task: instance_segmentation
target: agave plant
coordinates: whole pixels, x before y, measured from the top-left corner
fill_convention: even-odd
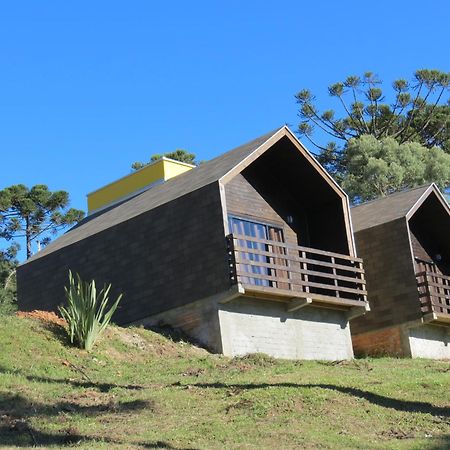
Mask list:
[[[109,293],[112,285],[104,286],[102,290],[98,293],[96,287],[95,280],[88,282],[83,281],[80,276],[76,273],[76,280],[69,269],[69,286],[64,288],[68,305],[58,307],[62,317],[67,321],[69,329],[68,331],[71,343],[90,351],[98,338],[108,325],[122,297],[121,293],[116,300],[106,312],[106,310],[109,300]]]

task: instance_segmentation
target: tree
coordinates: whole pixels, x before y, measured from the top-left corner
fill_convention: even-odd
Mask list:
[[[19,246],[17,244],[13,244],[8,248],[0,251],[0,314],[10,313],[16,310],[16,284],[15,271],[18,264],[16,257]]]
[[[200,164],[196,160],[196,155],[185,150],[181,149],[176,149],[175,151],[162,154],[156,154],[152,156],[149,162],[136,162],[132,164],[131,168],[134,170],[138,170],[153,162],[157,161],[163,157],[165,157],[189,164],[196,165]]]
[[[436,182],[442,189],[450,184],[450,154],[445,153],[440,147],[434,147],[429,149],[416,142],[399,143],[392,137],[377,139],[371,135],[364,135],[358,138],[353,138],[349,140],[346,147],[347,171],[346,175],[343,179],[342,186],[354,202],[372,199],[381,196],[385,196],[391,193],[405,188],[423,184],[427,182]]]
[[[401,144],[408,142],[418,142],[428,148],[438,146],[450,154],[450,109],[448,96],[450,83],[450,74],[435,70],[422,69],[415,72],[411,83],[404,79],[395,80],[392,84],[393,93],[390,103],[381,87],[382,82],[372,72],[366,72],[363,77],[349,76],[344,81],[333,84],[328,89],[329,95],[337,100],[342,114],[338,117],[333,108],[320,112],[316,105],[316,99],[309,90],[304,89],[297,93],[296,98],[299,108],[298,114],[301,119],[298,129],[299,134],[305,137],[320,149],[319,160],[340,182],[345,175],[346,169],[346,148],[350,140],[365,135],[371,135],[377,139],[391,137]],[[314,131],[318,129],[336,140],[325,145],[318,143],[313,137]]]
[[[0,251],[0,286],[4,286],[12,270],[17,266],[18,262],[16,258],[18,251],[20,247],[16,242],[9,247]]]
[[[0,237],[8,241],[19,238],[25,238],[27,258],[32,255],[32,241],[37,241],[44,246],[50,241],[50,236],[56,234],[58,230],[80,221],[84,216],[84,212],[73,208],[67,209],[69,201],[69,194],[64,191],[51,192],[46,185],[36,185],[30,189],[21,183],[6,188],[0,191]]]
[[[0,288],[9,288],[13,282],[13,274],[18,264],[18,262],[16,258],[19,247],[17,244],[14,244],[4,250],[0,250]]]

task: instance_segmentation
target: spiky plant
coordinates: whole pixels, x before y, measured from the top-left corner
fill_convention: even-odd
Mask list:
[[[111,284],[105,285],[101,291],[97,293],[95,280],[88,282],[82,280],[78,273],[75,279],[69,269],[69,286],[64,287],[67,301],[67,306],[58,307],[61,315],[68,323],[68,330],[71,343],[76,345],[88,351],[90,351],[100,335],[108,325],[122,297],[121,293],[110,308],[106,311],[107,306],[109,302],[109,293],[111,288]]]

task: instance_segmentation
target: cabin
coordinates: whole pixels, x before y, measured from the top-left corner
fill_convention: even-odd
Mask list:
[[[401,192],[351,208],[356,244],[359,253],[364,259],[371,312],[365,316],[356,318],[352,323],[353,345],[356,354],[380,355],[384,354],[409,357],[450,358],[450,207],[436,185],[432,184]]]
[[[121,325],[168,326],[179,329],[210,350],[232,356],[260,352],[281,358],[342,360],[353,357],[349,321],[369,310],[362,260],[356,255],[347,196],[288,128],[284,126],[194,168],[166,159],[144,168],[88,195],[89,213],[85,219],[20,266],[17,273],[19,306],[21,310],[44,309],[55,310],[64,300],[63,286],[67,284],[69,268],[86,280],[95,279],[97,283],[113,283],[112,295],[123,293],[123,299],[112,320]]]

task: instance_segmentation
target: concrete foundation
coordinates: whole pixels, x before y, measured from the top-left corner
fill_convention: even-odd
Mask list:
[[[217,300],[213,298],[209,298],[198,301],[154,315],[132,323],[131,325],[143,325],[149,327],[156,327],[169,326],[172,328],[180,330],[188,336],[195,342],[215,353],[222,353],[222,345],[220,331],[219,321],[217,312],[218,308]]]
[[[438,325],[410,323],[397,326],[363,333],[352,336],[354,352],[358,356],[387,356],[421,358],[438,359],[450,359],[450,327]]]
[[[220,305],[219,318],[223,353],[228,356],[235,356],[253,353],[264,353],[277,358],[295,359],[341,360],[353,358],[353,353],[349,325],[345,312],[308,306],[293,312],[287,312],[285,304],[241,297],[223,305]]]
[[[220,303],[218,296],[199,301],[155,315],[133,323],[133,325],[156,326],[168,325],[181,330],[198,343],[214,352],[233,357],[253,353],[264,353],[277,358],[294,359],[341,360],[354,358],[349,327],[346,312],[309,306],[292,312],[287,312],[286,304],[257,299],[238,297],[226,303]]]
[[[409,343],[411,356],[417,358],[444,359],[450,359],[450,327],[445,326],[427,325],[423,325],[409,329]]]

